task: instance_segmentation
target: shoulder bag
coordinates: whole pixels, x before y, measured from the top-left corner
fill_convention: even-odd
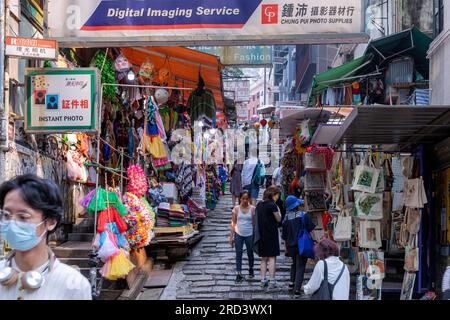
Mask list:
[[[328,281],[328,271],[327,264],[325,260],[323,260],[324,266],[324,278],[318,290],[311,295],[311,300],[333,300],[333,294],[335,285],[337,284],[341,277],[343,273],[345,268],[345,264],[343,264],[343,266],[338,277],[337,278],[334,284],[330,284]]]

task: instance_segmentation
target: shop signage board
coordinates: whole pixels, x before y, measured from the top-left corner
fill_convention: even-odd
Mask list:
[[[273,60],[273,46],[199,46],[197,47],[188,47],[191,49],[214,55],[219,57],[222,64],[227,66],[246,67],[251,67],[272,66]]]
[[[235,81],[224,81],[223,83],[225,94],[226,97],[235,100],[235,102],[248,102],[250,99],[250,80],[239,80]],[[231,93],[228,96],[227,93]]]
[[[48,0],[46,6],[47,37],[58,40],[61,47],[87,47],[142,44],[142,43],[184,45],[222,45],[259,44],[257,45],[304,43],[314,44],[327,43],[356,43],[367,42],[369,38],[365,31],[365,0],[184,0],[143,0],[139,1],[123,0]]]
[[[49,40],[29,38],[11,37],[6,37],[5,46],[5,55],[23,58],[36,59],[53,60],[57,60],[58,56],[58,49],[57,42],[53,40]]]
[[[99,105],[98,100],[99,81],[98,70],[94,68],[66,69],[36,69],[26,69],[26,94],[25,131],[28,133],[56,133],[79,132],[96,133],[98,128],[97,118]]]
[[[248,118],[248,110],[247,103],[241,102],[236,104],[237,118],[238,116],[239,120],[246,119]]]

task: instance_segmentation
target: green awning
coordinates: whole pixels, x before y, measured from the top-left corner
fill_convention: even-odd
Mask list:
[[[380,67],[398,57],[405,56],[409,56],[413,57],[415,64],[415,68],[425,79],[429,79],[429,61],[427,58],[427,52],[432,41],[432,39],[415,27],[390,36],[384,37],[370,42],[366,50],[364,55],[373,55],[373,62]]]
[[[370,42],[363,56],[338,67],[319,74],[314,77],[308,101],[308,106],[314,106],[317,98],[322,92],[328,88],[339,84],[350,83],[358,79],[351,77],[369,75],[386,66],[391,60],[404,56],[410,56],[414,59],[415,69],[421,76],[417,79],[429,79],[429,62],[427,58],[427,52],[432,41],[432,39],[415,27],[389,36],[387,36]]]
[[[364,56],[354,60],[340,66],[319,74],[314,77],[311,91],[310,96],[310,102],[315,103],[315,101],[311,101],[311,99],[315,100],[316,96],[328,88],[332,86],[343,82],[343,79],[354,76],[369,60],[370,62],[370,56]]]

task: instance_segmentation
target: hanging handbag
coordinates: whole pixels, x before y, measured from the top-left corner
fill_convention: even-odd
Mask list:
[[[421,214],[420,209],[414,208],[406,208],[406,213],[405,217],[406,225],[406,230],[410,233],[408,234],[413,235],[419,233],[421,220]]]
[[[419,250],[417,246],[417,235],[414,235],[412,241],[406,246],[405,247],[405,260],[404,267],[405,271],[410,272],[415,272],[419,271]]]
[[[355,192],[355,205],[357,217],[361,219],[370,220],[381,220],[383,217],[383,194],[381,193],[372,194],[366,193]]]
[[[365,165],[358,165],[355,170],[355,178],[353,182],[352,190],[357,191],[371,193],[375,193],[376,191],[378,180],[380,174],[380,170],[376,168]]]
[[[409,179],[405,180],[405,184],[404,191],[405,189],[404,198],[404,203],[406,207],[417,208],[424,208],[424,206],[427,202],[426,194],[424,188],[422,177],[417,179]]]
[[[333,237],[335,241],[347,241],[351,240],[352,230],[352,218],[349,214],[348,209],[344,209],[344,210],[340,212],[337,218],[337,220],[334,227]]]
[[[360,247],[370,249],[377,249],[382,246],[380,229],[381,227],[380,221],[360,220],[359,224],[360,224],[359,236]]]

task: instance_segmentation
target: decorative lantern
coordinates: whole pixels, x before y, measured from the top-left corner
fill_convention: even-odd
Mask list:
[[[271,127],[271,130],[274,126],[275,122],[273,120],[269,120],[268,125],[270,129]]]
[[[254,123],[254,128],[258,130],[259,128],[260,130],[261,124],[259,122],[255,122],[257,123]]]
[[[166,68],[161,68],[159,71],[159,81],[162,83],[168,83],[169,79],[170,81],[171,74],[170,70],[169,70]]]
[[[267,120],[266,119],[262,119],[260,122],[260,123],[264,128],[267,124]]]

